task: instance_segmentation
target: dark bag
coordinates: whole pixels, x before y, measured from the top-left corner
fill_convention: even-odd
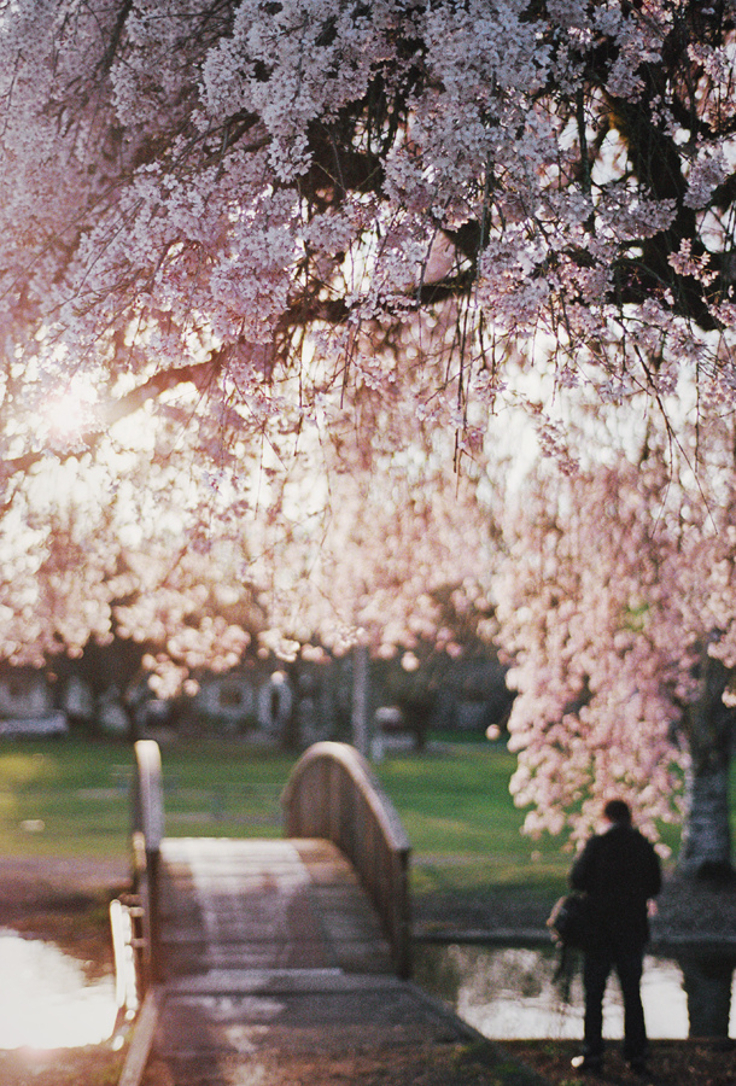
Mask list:
[[[590,901],[588,895],[584,893],[574,891],[557,901],[547,921],[547,925],[554,941],[564,947],[584,948],[589,940],[591,923],[590,914]]]

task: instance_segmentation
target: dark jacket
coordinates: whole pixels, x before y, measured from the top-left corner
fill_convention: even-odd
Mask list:
[[[591,900],[592,939],[596,944],[612,942],[619,946],[643,948],[649,937],[647,901],[661,890],[661,868],[659,859],[651,843],[637,830],[625,823],[616,823],[608,830],[589,839],[570,872],[570,884],[574,889],[588,892]]]

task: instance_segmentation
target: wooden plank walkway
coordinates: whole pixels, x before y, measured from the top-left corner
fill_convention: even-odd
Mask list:
[[[322,839],[267,840],[198,839],[165,839],[161,846],[160,897],[161,942],[164,977],[178,978],[220,970],[260,970],[309,969],[391,974],[391,956],[377,918],[358,883],[354,870],[334,844]]]
[[[394,976],[391,953],[374,910],[359,885],[352,867],[334,845],[322,839],[249,840],[163,839],[159,858],[161,978],[144,1004],[120,1086],[362,1086],[449,1086],[512,1082],[517,1086],[538,1081],[515,1068],[507,1080],[501,1072],[509,1063],[490,1043],[480,1044],[476,1033],[410,983]]]

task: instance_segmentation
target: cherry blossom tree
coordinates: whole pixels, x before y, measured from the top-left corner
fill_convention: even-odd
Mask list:
[[[733,567],[733,429],[730,422],[712,418],[698,449],[699,469],[695,476],[682,449],[665,448],[651,433],[636,460],[615,449],[565,477],[540,464],[513,510],[508,529],[509,549],[498,586],[501,639],[516,664],[510,680],[519,690],[510,718],[511,747],[520,753],[512,786],[517,803],[528,807],[527,832],[571,830],[571,841],[580,843],[595,826],[605,796],[624,795],[653,837],[658,837],[657,820],[686,822],[680,865],[686,871],[730,869],[729,768],[734,726]]]
[[[367,454],[334,428],[325,442],[316,429],[303,433],[287,464],[263,447],[217,469],[201,461],[199,430],[175,411],[152,427],[148,416],[120,420],[94,439],[92,450],[72,445],[73,455],[43,457],[16,480],[0,525],[2,635],[0,655],[14,663],[39,666],[59,651],[79,656],[90,637],[103,644],[115,637],[157,647],[143,659],[158,696],[172,695],[205,668],[222,672],[237,663],[246,648],[283,657],[341,655],[360,644],[376,656],[388,656],[427,637],[451,653],[456,647],[444,620],[441,593],[450,590],[460,606],[473,607],[486,593],[495,545],[486,506],[462,497],[478,485],[469,473],[459,480],[452,467],[452,437],[448,455],[414,445],[411,450],[391,451],[396,423],[386,403],[372,423],[371,471],[359,462]]]
[[[511,407],[520,407],[567,472],[577,469],[558,408],[560,395],[630,413],[641,399],[658,411],[664,444],[675,441],[680,398],[693,398],[692,423],[732,411],[734,398],[735,18],[732,3],[673,0],[201,0],[1,0],[0,7],[0,287],[3,315],[0,433],[5,657],[24,660],[110,634],[156,632],[162,658],[149,661],[164,690],[204,659],[230,661],[248,639],[247,609],[268,608],[266,642],[288,652],[312,636],[384,649],[433,623],[432,587],[444,579],[468,599],[487,597],[493,546],[487,472]],[[545,658],[546,680],[544,721],[563,713],[553,743],[573,742],[577,720],[595,713],[612,742],[617,706],[640,705],[622,716],[619,756],[644,715],[657,752],[689,689],[695,644],[710,644],[727,669],[735,662],[728,587],[713,580],[731,551],[727,530],[713,531],[697,488],[687,487],[697,527],[686,547],[669,520],[654,534],[668,491],[651,458],[644,472],[612,454],[611,462],[585,465],[558,483],[562,505],[529,522],[530,553],[519,555],[515,610],[538,616],[507,628],[522,671],[535,650]],[[713,625],[691,617],[678,545],[707,572]],[[616,637],[606,649],[581,616],[588,600]],[[600,512],[596,524],[553,527],[571,505]],[[627,501],[620,522],[605,497],[618,471]],[[546,561],[558,546],[559,598],[544,588]],[[652,765],[650,797],[670,785],[641,746],[642,765]],[[587,557],[603,524],[611,530],[597,539],[608,580]],[[559,671],[575,646],[584,655],[567,676]],[[516,780],[522,796],[534,742]],[[549,809],[578,799],[573,784]],[[220,598],[204,574],[216,567]],[[451,504],[456,484],[471,498]]]
[[[681,369],[697,374],[704,394],[731,399],[734,165],[733,10],[722,0],[707,6],[668,0],[605,3],[454,0],[325,3],[321,0],[179,1],[12,0],[0,14],[2,230],[0,246],[5,323],[5,406],[14,423],[4,431],[5,458],[14,466],[27,465],[34,437],[20,424],[77,376],[103,388],[114,416],[116,399],[151,397],[185,383],[196,385],[204,402],[203,444],[213,460],[239,441],[294,435],[348,389],[399,386],[414,414],[457,429],[461,440],[473,439],[466,408],[476,402],[486,418],[505,394],[509,355],[536,366],[535,346],[551,352],[559,384],[595,383],[605,397],[620,398],[641,387],[655,398],[674,387]],[[420,368],[425,379],[403,388],[405,375]],[[414,323],[412,351],[401,331]]]

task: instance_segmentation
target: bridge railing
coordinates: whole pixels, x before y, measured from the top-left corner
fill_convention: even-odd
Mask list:
[[[132,788],[132,836],[134,879],[134,892],[140,904],[141,981],[144,991],[157,977],[158,939],[158,880],[160,849],[164,834],[164,796],[161,757],[158,744],[151,740],[141,740],[135,743],[135,763]]]
[[[367,762],[356,749],[346,744],[322,741],[309,748],[296,765],[282,796],[285,834],[292,837],[319,837],[329,839],[339,847],[354,865],[365,889],[377,909],[392,950],[395,970],[399,977],[408,978],[411,974],[411,918],[409,880],[410,845],[397,812],[377,781]]]

